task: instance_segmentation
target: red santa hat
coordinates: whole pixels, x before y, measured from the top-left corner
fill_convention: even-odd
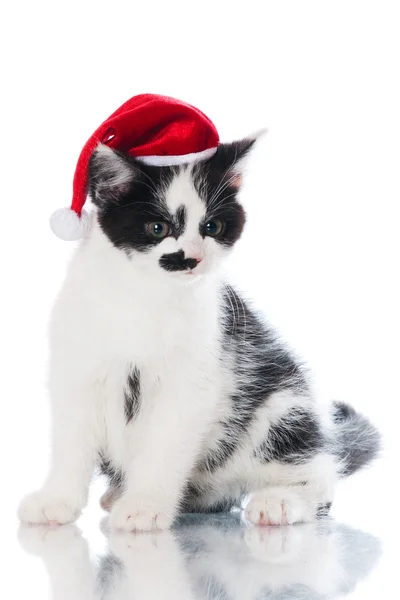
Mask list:
[[[89,161],[94,150],[100,143],[134,157],[149,165],[160,166],[177,165],[207,159],[215,153],[219,142],[218,132],[208,117],[198,109],[184,102],[165,96],[150,94],[144,94],[132,97],[113,113],[92,135],[81,151],[76,168],[73,183],[73,195],[71,207],[56,210],[50,220],[51,229],[62,240],[77,240],[82,237],[89,225],[88,215],[83,208],[87,195]]]

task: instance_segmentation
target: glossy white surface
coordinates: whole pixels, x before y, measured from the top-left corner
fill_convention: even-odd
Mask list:
[[[90,547],[74,525],[52,530],[41,528],[25,528],[20,531],[20,543],[29,553],[42,559],[54,598],[72,598],[79,600],[90,598],[124,599],[133,598],[141,599],[174,598],[178,600],[210,599],[329,598],[352,593],[356,586],[367,579],[379,560],[381,548],[378,539],[359,530],[329,522],[285,528],[242,528],[237,518],[231,515],[214,517],[187,517],[174,531],[143,535],[115,533],[109,537],[107,551],[94,562],[90,556]]]

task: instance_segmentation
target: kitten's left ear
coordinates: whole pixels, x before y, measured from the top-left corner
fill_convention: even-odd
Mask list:
[[[231,179],[230,183],[231,187],[239,189],[242,183],[242,178],[247,162],[249,154],[259,139],[266,135],[267,130],[263,129],[243,139],[229,143],[221,143],[218,147],[217,151],[210,161],[212,168],[220,172],[220,175],[226,180]]]

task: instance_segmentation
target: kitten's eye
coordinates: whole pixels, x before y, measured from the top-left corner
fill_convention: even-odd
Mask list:
[[[219,220],[215,219],[216,220],[207,221],[204,227],[204,234],[208,236],[215,237],[216,237],[222,233],[224,226],[223,222]]]
[[[154,222],[146,224],[146,232],[153,237],[158,239],[162,239],[166,237],[170,234],[170,228],[168,224],[164,222]]]

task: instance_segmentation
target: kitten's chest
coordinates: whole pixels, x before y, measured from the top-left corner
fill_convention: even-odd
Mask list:
[[[155,360],[159,357],[164,357],[180,347],[190,345],[196,337],[196,328],[177,311],[170,307],[168,311],[159,307],[155,308],[151,306],[145,307],[133,307],[131,312],[122,310],[113,318],[103,323],[102,329],[103,333],[103,343],[108,350],[112,350],[117,356],[121,355],[133,361],[138,360],[142,362]]]
[[[203,306],[197,302],[181,302],[177,299],[170,299],[162,302],[162,289],[158,300],[150,299],[146,302],[141,299],[134,299],[129,302],[114,302],[115,310],[111,311],[106,307],[102,314],[98,315],[94,328],[99,331],[102,338],[100,342],[107,352],[133,363],[145,364],[168,360],[173,357],[190,353],[194,356],[205,352],[214,342],[218,334],[218,328],[216,306],[211,305]]]

